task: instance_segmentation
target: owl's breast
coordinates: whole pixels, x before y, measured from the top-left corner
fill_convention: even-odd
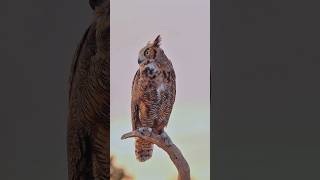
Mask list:
[[[159,86],[157,88],[157,97],[159,102],[161,99],[161,93],[165,92],[167,87],[165,83],[163,82],[161,82]]]

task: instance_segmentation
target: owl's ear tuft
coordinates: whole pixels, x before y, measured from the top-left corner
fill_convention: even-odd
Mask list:
[[[153,46],[159,47],[160,45],[161,40],[161,36],[159,34],[154,41],[153,44]]]

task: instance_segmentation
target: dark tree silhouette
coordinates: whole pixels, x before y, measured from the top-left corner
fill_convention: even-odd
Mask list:
[[[109,73],[110,67],[109,63],[110,37],[110,29],[109,0],[98,1],[90,0],[90,4],[95,12],[95,18],[85,33],[77,49],[72,63],[70,80],[68,130],[67,134],[68,166],[68,172],[69,180],[90,180],[94,179],[105,180],[110,178],[109,132],[110,115],[109,108],[109,81],[110,77]]]

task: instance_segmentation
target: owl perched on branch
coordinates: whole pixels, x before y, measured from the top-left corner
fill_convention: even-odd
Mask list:
[[[133,130],[146,131],[153,132],[158,134],[165,139],[167,137],[163,127],[167,126],[174,102],[176,93],[176,79],[174,70],[171,62],[160,47],[161,38],[159,34],[153,42],[150,42],[140,50],[138,60],[139,68],[134,77],[132,88],[131,117],[132,119],[132,126]],[[137,138],[135,144],[135,152],[137,160],[142,162],[151,158],[153,149],[153,144],[147,141]]]

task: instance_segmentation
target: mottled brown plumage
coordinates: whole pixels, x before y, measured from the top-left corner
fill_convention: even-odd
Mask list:
[[[109,166],[110,162],[109,151],[109,126],[110,120],[109,103],[110,85],[109,78],[110,61],[109,63],[110,31],[109,0],[103,2],[96,5],[95,10],[96,15],[94,20],[83,37],[74,57],[71,69],[69,96],[69,110],[67,138],[68,162],[68,174],[69,180],[104,180],[109,179]],[[90,5],[94,5],[93,0]]]
[[[175,73],[171,62],[160,47],[160,35],[153,42],[149,43],[143,48],[140,50],[138,59],[139,69],[135,75],[132,86],[132,99],[131,106],[132,126],[133,130],[139,129],[144,130],[151,130],[162,135],[165,139],[165,134],[163,128],[167,126],[172,109],[175,100],[176,90]],[[153,144],[142,139],[137,138],[135,148],[136,158],[140,161],[145,161],[151,158],[153,149]]]

